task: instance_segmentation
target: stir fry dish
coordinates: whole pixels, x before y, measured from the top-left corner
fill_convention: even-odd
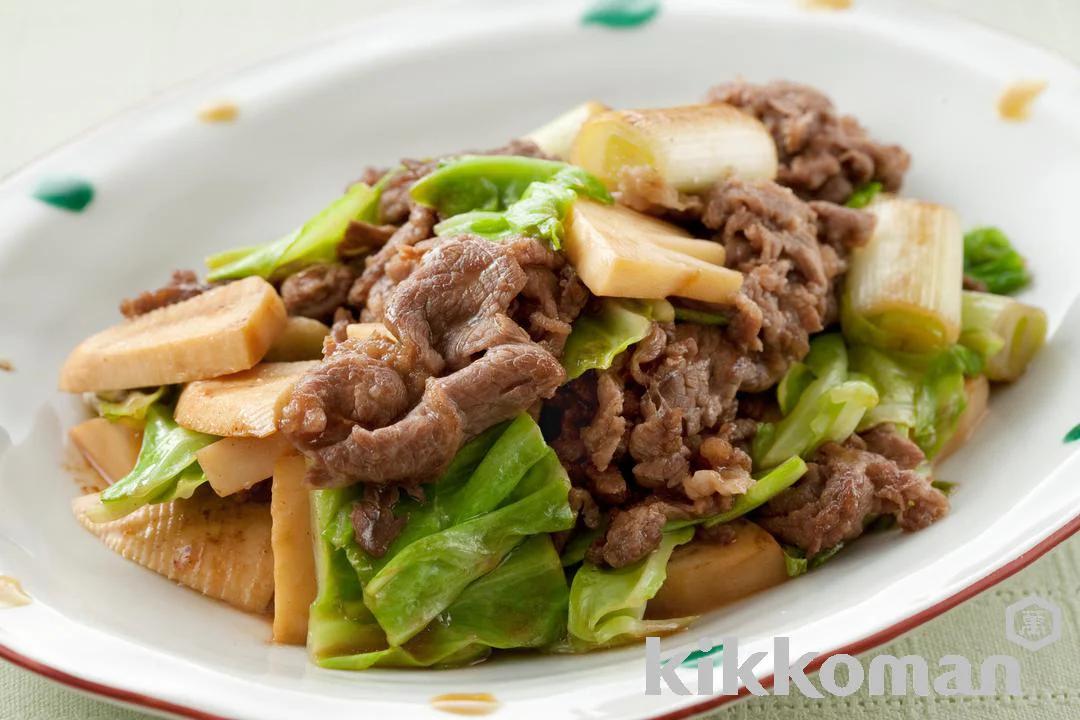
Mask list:
[[[1047,315],[1011,296],[1032,282],[1025,260],[997,227],[967,228],[954,209],[901,192],[910,157],[900,146],[879,142],[817,90],[783,80],[759,85],[738,81],[714,87],[700,105],[623,111],[590,101],[495,150],[450,153],[367,170],[327,207],[276,241],[224,250],[206,259],[206,272],[175,271],[168,285],[121,302],[122,321],[77,345],[62,368],[59,387],[84,399],[91,417],[70,430],[70,439],[101,482],[72,503],[77,521],[119,555],[240,610],[272,617],[275,642],[306,645],[313,662],[327,669],[472,665],[499,650],[580,653],[676,632],[701,615],[817,569],[866,533],[886,533],[895,542],[946,518],[953,483],[938,475],[939,462],[969,439],[988,408],[992,384],[1018,381],[1046,339]]]

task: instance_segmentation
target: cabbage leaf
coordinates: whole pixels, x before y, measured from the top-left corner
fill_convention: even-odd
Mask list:
[[[995,294],[1011,294],[1021,289],[1030,283],[1031,277],[1024,258],[1017,252],[1004,232],[995,227],[979,227],[964,234],[964,258],[963,263],[965,275],[973,278],[985,284],[988,291]]]
[[[613,199],[599,180],[581,168],[561,162],[514,156],[464,156],[448,161],[413,185],[410,192],[416,202],[436,208],[444,220],[434,228],[437,235],[475,234],[497,242],[520,234],[547,240],[553,248],[560,249],[564,229],[563,220],[576,198],[584,197],[610,204]]]
[[[556,642],[565,632],[568,590],[560,560],[548,534],[571,528],[575,519],[568,502],[569,478],[532,419],[525,415],[491,429],[464,446],[438,482],[425,487],[427,501],[405,500],[396,511],[407,520],[404,529],[382,558],[370,557],[356,544],[349,515],[353,504],[362,494],[362,487],[314,491],[312,496],[319,592],[312,606],[308,645],[314,660],[323,667],[357,670],[375,666],[428,667],[462,665],[481,659],[494,648],[543,647]]]
[[[694,533],[693,527],[665,530],[659,547],[648,556],[634,564],[621,568],[603,568],[586,561],[575,575],[570,588],[568,624],[568,649],[577,651],[617,645],[636,641],[650,634],[668,633],[687,625],[693,618],[645,620],[644,615],[647,602],[658,592],[666,577],[667,563],[675,547],[690,541]]]
[[[589,370],[601,370],[609,368],[617,356],[649,335],[654,320],[662,320],[673,314],[670,303],[666,301],[651,301],[605,298],[600,302],[599,309],[594,313],[579,317],[574,324],[565,346],[562,363],[567,372],[567,380],[573,380]]]
[[[195,453],[220,438],[179,427],[173,418],[171,408],[156,402],[146,410],[146,420],[141,447],[135,466],[128,474],[100,493],[99,504],[87,514],[93,522],[104,522],[122,517],[145,505],[190,498],[197,487],[207,481],[196,460]]]
[[[373,187],[360,182],[351,186],[347,191],[304,225],[278,240],[260,246],[234,249],[221,252],[207,258],[208,280],[212,282],[258,276],[269,279],[278,279],[306,266],[318,263],[334,262],[337,258],[337,250],[350,223],[356,221],[377,222],[378,206],[382,188],[393,173],[389,172]]]
[[[866,412],[877,405],[879,397],[873,385],[861,377],[849,375],[847,351],[842,337],[836,333],[815,337],[804,363],[805,369],[795,366],[789,371],[803,375],[808,369],[815,379],[807,384],[805,378],[780,384],[787,389],[782,400],[792,410],[777,422],[761,424],[752,444],[752,455],[755,468],[772,468],[794,456],[808,458],[820,445],[830,441],[841,442],[853,433]],[[791,389],[792,385],[805,387],[794,399]]]

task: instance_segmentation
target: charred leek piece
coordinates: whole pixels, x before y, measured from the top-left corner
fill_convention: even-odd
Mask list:
[[[777,172],[777,151],[771,135],[760,121],[728,105],[712,104],[655,109],[605,112],[594,115],[584,122],[575,139],[570,156],[572,162],[585,168],[603,180],[610,187],[615,187],[621,169],[643,165],[653,167],[665,182],[681,192],[702,191],[724,177],[735,176],[747,179],[773,179]]]
[[[568,159],[574,141],[583,123],[593,116],[610,109],[598,101],[592,100],[579,105],[560,115],[541,127],[524,136],[524,139],[531,140],[544,152],[564,160]]]
[[[1047,331],[1047,317],[1043,310],[1017,301],[1006,296],[964,290],[962,294],[962,322],[960,342],[981,355],[985,362],[985,373],[990,380],[1001,381],[1013,381],[1023,374],[1028,365],[1044,343]]]
[[[905,198],[893,198],[874,203],[867,208],[877,219],[873,236],[866,246],[853,251],[847,277],[843,311],[844,334],[850,339],[879,347],[916,352],[925,352],[943,349],[957,340],[960,329],[960,299],[963,271],[963,239],[957,214],[947,207]]]

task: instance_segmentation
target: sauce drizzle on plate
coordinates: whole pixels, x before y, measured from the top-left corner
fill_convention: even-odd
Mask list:
[[[468,716],[481,716],[493,713],[498,709],[499,703],[495,697],[489,693],[447,693],[431,698],[430,703],[433,708],[447,713]]]

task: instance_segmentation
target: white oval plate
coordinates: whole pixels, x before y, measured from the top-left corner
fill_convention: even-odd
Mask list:
[[[995,223],[1006,229],[1030,259],[1038,281],[1026,297],[1050,313],[1053,338],[1026,378],[996,394],[991,415],[972,443],[941,469],[943,478],[960,482],[949,518],[914,536],[868,536],[811,575],[707,617],[688,633],[665,641],[671,652],[704,637],[739,636],[742,656],[771,646],[771,636],[790,635],[792,654],[865,650],[908,630],[1022,567],[1080,526],[1080,445],[1064,445],[1063,434],[1080,420],[1080,322],[1075,192],[1080,179],[1080,71],[1051,55],[961,21],[914,11],[908,3],[879,3],[840,13],[808,13],[788,2],[666,2],[657,19],[632,31],[580,25],[583,2],[511,3],[492,1],[439,5],[385,17],[248,71],[180,92],[119,119],[38,162],[0,184],[0,351],[17,369],[0,379],[0,573],[18,578],[34,601],[29,606],[0,610],[0,656],[80,689],[160,712],[189,716],[272,719],[355,711],[367,717],[447,717],[430,706],[431,697],[448,692],[487,692],[498,698],[500,717],[675,718],[725,701],[721,697],[645,696],[641,647],[577,657],[517,657],[452,671],[329,672],[308,665],[303,649],[271,646],[267,623],[192,594],[118,557],[76,525],[67,508],[76,487],[61,467],[64,430],[74,418],[74,403],[53,390],[59,362],[81,337],[114,321],[117,298],[163,281],[173,267],[195,267],[209,251],[273,239],[334,197],[365,165],[460,148],[494,146],[587,98],[626,107],[685,103],[699,99],[711,84],[741,75],[752,80],[786,77],[822,87],[881,138],[904,144],[915,156],[906,193],[953,205],[968,225]],[[78,174],[93,182],[98,196],[80,215],[30,199],[37,181],[54,174]],[[1050,82],[1029,123],[1005,124],[994,113],[998,91],[1018,76]],[[240,106],[236,123],[211,125],[196,121],[197,108],[222,97]],[[757,667],[770,675],[771,657]]]

